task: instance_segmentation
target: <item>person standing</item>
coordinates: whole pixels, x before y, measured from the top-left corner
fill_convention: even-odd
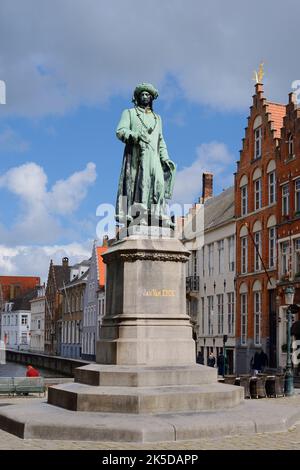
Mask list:
[[[39,371],[30,365],[28,365],[26,371],[26,377],[38,377],[40,376]]]
[[[215,364],[216,360],[214,355],[213,352],[210,352],[208,359],[207,365],[210,367],[215,367]]]

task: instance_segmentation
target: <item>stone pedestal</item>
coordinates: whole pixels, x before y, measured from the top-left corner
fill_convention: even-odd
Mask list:
[[[97,362],[103,364],[155,366],[169,366],[195,363],[195,344],[192,338],[192,329],[189,318],[186,314],[185,277],[185,264],[188,259],[189,253],[178,239],[144,239],[137,237],[130,237],[117,243],[104,255],[104,259],[107,264],[106,312],[100,332],[100,340],[97,344]]]
[[[185,293],[186,263],[190,254],[178,239],[170,238],[144,238],[140,236],[131,236],[115,243],[103,256],[107,269],[106,311],[97,345],[97,364],[81,367],[76,370],[75,383],[56,386],[49,389],[48,403],[75,411],[138,414],[147,414],[191,412],[233,407],[239,404],[243,398],[243,388],[217,383],[217,369],[195,364],[195,344],[192,338],[192,328],[189,318],[186,314],[186,297]]]

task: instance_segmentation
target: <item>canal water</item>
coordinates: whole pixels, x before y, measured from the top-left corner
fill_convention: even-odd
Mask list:
[[[5,364],[0,364],[0,377],[22,377],[26,376],[26,365],[20,364],[18,363],[8,362]],[[58,377],[64,377],[62,374],[54,371],[37,367],[38,371],[39,371],[41,376],[48,378],[53,377],[57,378]]]

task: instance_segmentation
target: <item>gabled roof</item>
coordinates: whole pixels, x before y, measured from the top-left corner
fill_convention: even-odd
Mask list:
[[[205,231],[229,222],[234,219],[235,214],[234,197],[234,187],[229,187],[222,192],[218,195],[207,200],[204,204],[204,229]]]
[[[270,102],[266,102],[267,107],[266,112],[270,113],[271,117],[270,121],[273,123],[274,135],[275,138],[280,138],[281,130],[283,126],[283,119],[286,113],[286,106],[282,104]]]
[[[37,295],[37,288],[34,289],[12,300],[13,304],[12,311],[26,310],[30,310],[31,308],[30,301],[34,299]]]

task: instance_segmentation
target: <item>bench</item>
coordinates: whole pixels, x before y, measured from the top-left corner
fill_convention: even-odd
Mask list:
[[[16,394],[33,393],[45,394],[45,382],[43,377],[16,377],[13,379],[14,383],[14,390]]]
[[[13,378],[9,377],[0,377],[0,394],[9,395],[13,395],[15,390]]]

